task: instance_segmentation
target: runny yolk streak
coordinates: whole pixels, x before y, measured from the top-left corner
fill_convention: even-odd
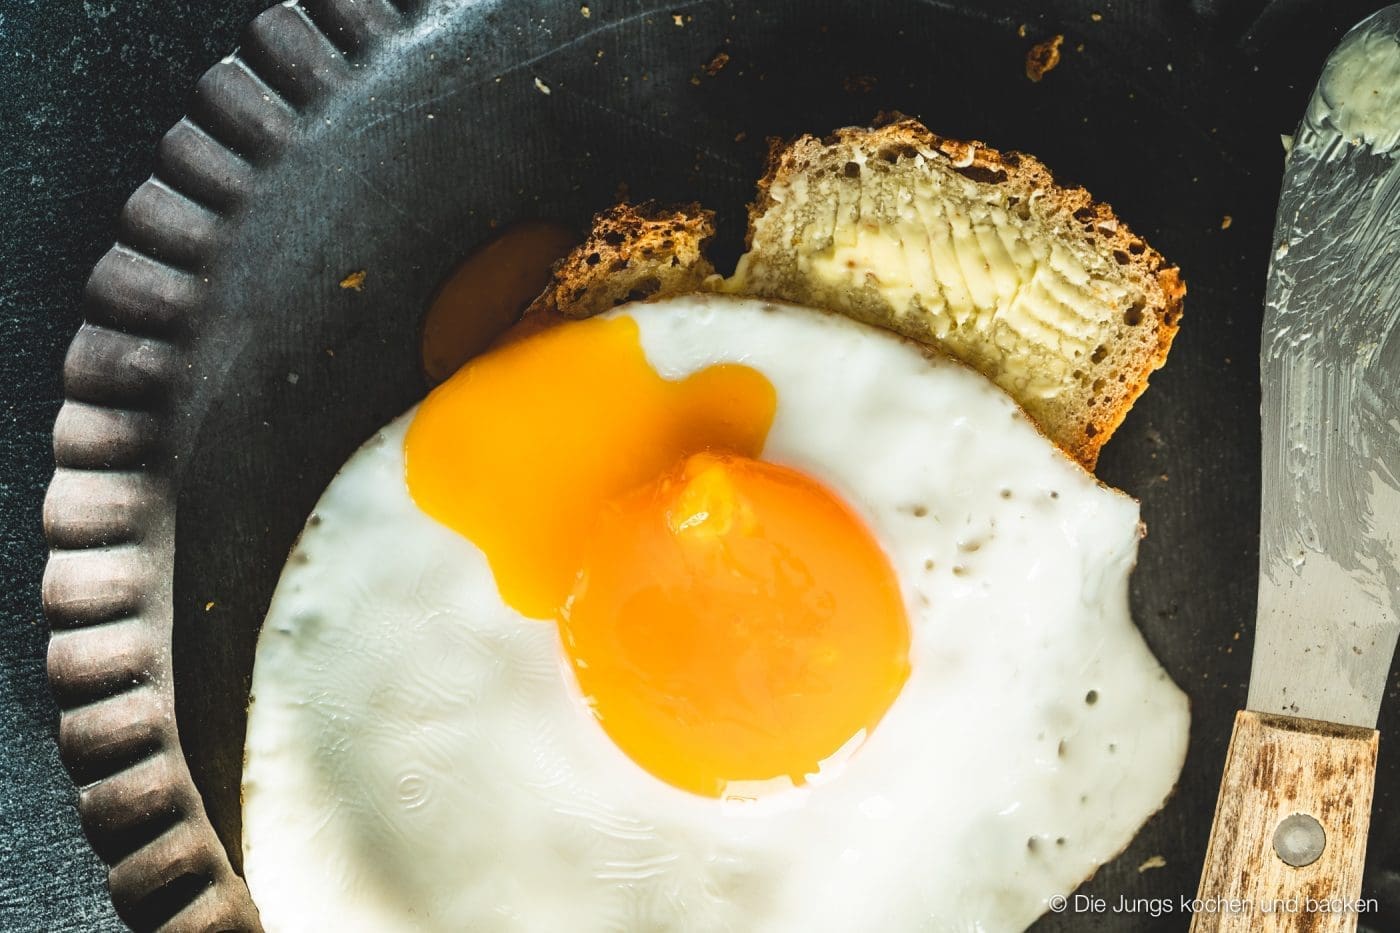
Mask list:
[[[659,375],[646,360],[635,320],[617,316],[561,325],[478,357],[433,392],[417,411],[405,440],[408,490],[424,512],[470,539],[486,555],[504,602],[528,617],[557,620],[566,654],[593,713],[614,742],[642,768],[677,787],[708,796],[722,796],[730,784],[787,778],[799,785],[827,759],[875,727],[908,676],[909,628],[895,572],[868,527],[833,491],[797,470],[758,460],[776,409],[776,390],[760,372],[739,364],[714,365],[675,382]]]

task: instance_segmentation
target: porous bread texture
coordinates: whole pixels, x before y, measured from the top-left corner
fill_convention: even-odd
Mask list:
[[[1088,468],[1167,354],[1177,329],[1185,290],[1178,271],[1083,189],[1058,186],[1045,166],[1030,156],[940,137],[907,117],[877,128],[845,128],[822,140],[808,135],[774,148],[749,217],[748,250],[722,290],[825,307],[938,347],[981,371],[1016,399],[1049,437]]]
[[[786,144],[775,141],[749,217],[747,248],[732,278],[721,281],[703,255],[704,242],[713,234],[713,215],[693,204],[673,211],[620,205],[597,216],[591,236],[557,267],[553,283],[531,309],[584,318],[638,297],[665,298],[706,287],[733,294],[776,299],[833,310],[940,349],[982,372],[1016,400],[1050,439],[1091,471],[1103,446],[1147,385],[1148,375],[1163,364],[1178,327],[1185,287],[1177,270],[1082,188],[1059,186],[1042,163],[1027,155],[939,137],[913,119],[898,118],[876,128],[845,128],[821,140],[808,135]]]
[[[716,271],[702,251],[714,234],[714,213],[694,203],[664,209],[651,201],[639,204],[621,203],[594,216],[589,236],[555,267],[550,283],[525,314],[559,314],[573,318],[590,317],[628,301],[672,296],[696,291]]]

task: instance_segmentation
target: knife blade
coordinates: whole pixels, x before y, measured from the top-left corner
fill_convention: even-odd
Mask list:
[[[1378,741],[1376,725],[1400,627],[1400,5],[1387,7],[1350,30],[1328,59],[1288,156],[1275,227],[1261,339],[1262,491],[1258,614],[1248,706],[1237,714],[1192,918],[1191,931],[1354,931],[1368,904],[1360,896]]]
[[[1288,159],[1274,234],[1275,254],[1269,270],[1261,348],[1262,488],[1258,619],[1247,708],[1357,726],[1375,726],[1400,625],[1400,296],[1400,8],[1392,5],[1351,31],[1327,63]]]

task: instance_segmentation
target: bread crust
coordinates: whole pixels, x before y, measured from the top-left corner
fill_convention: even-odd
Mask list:
[[[856,147],[892,161],[921,152],[941,153],[953,170],[979,183],[1003,186],[1021,199],[1046,198],[1096,241],[1095,251],[1110,256],[1141,285],[1146,295],[1144,307],[1131,309],[1151,331],[1146,350],[1135,354],[1097,406],[1073,425],[1051,423],[1031,412],[1041,430],[1088,470],[1093,470],[1101,449],[1146,388],[1150,374],[1164,364],[1179,327],[1185,289],[1179,270],[1121,221],[1107,203],[1096,201],[1084,187],[1060,185],[1046,166],[1030,154],[998,150],[978,141],[959,141],[940,136],[916,120],[894,113],[880,115],[872,127],[846,127],[821,139],[807,134],[791,141],[771,139],[766,167],[749,208],[746,249],[753,251],[756,223],[775,204],[772,187],[797,176],[833,146]],[[667,207],[650,202],[618,205],[596,215],[589,237],[555,267],[551,283],[526,311],[526,330],[538,314],[550,320],[588,317],[630,300],[666,298],[703,289],[716,271],[703,252],[714,233],[714,214],[697,203]],[[935,340],[903,330],[904,335],[938,348]]]
[[[1000,151],[979,141],[960,141],[941,136],[914,119],[896,112],[879,114],[871,127],[844,127],[820,139],[808,134],[791,141],[770,137],[768,159],[754,199],[749,206],[745,248],[752,251],[756,223],[774,204],[772,186],[796,176],[824,150],[842,144],[884,154],[888,159],[932,149],[946,157],[954,170],[977,182],[1006,186],[1025,199],[1035,192],[1057,204],[1077,221],[1085,232],[1095,235],[1119,264],[1137,272],[1149,285],[1150,299],[1141,311],[1153,328],[1152,350],[1140,358],[1134,371],[1125,373],[1117,404],[1097,410],[1092,422],[1072,436],[1041,423],[1043,431],[1091,472],[1094,468],[1100,451],[1148,385],[1148,377],[1165,362],[1179,327],[1186,288],[1179,270],[1118,218],[1108,203],[1096,201],[1084,187],[1059,185],[1050,170],[1034,156],[1016,151]]]
[[[525,314],[554,313],[571,319],[593,316],[628,301],[666,297],[697,290],[715,270],[703,251],[715,232],[714,213],[696,203],[665,207],[649,200],[638,204],[620,203],[595,215],[587,238],[556,265],[547,289],[527,308]]]

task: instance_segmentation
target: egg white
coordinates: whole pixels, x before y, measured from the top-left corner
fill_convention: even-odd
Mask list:
[[[716,295],[629,306],[650,364],[670,379],[716,363],[739,362],[761,371],[777,388],[778,408],[763,456],[823,479],[866,518],[901,580],[912,629],[910,680],[864,745],[812,783],[749,801],[704,799],[667,786],[631,763],[591,719],[563,660],[555,625],[523,618],[502,603],[482,552],[417,509],[404,484],[403,439],[412,411],[388,425],[349,460],[318,503],[277,587],[258,645],[247,734],[243,834],[246,877],[267,930],[679,931],[1020,930],[1122,848],[1171,792],[1185,757],[1188,703],[1151,654],[1129,616],[1126,587],[1140,533],[1136,502],[1098,483],[1041,436],[1003,392],[972,371],[840,316]]]

